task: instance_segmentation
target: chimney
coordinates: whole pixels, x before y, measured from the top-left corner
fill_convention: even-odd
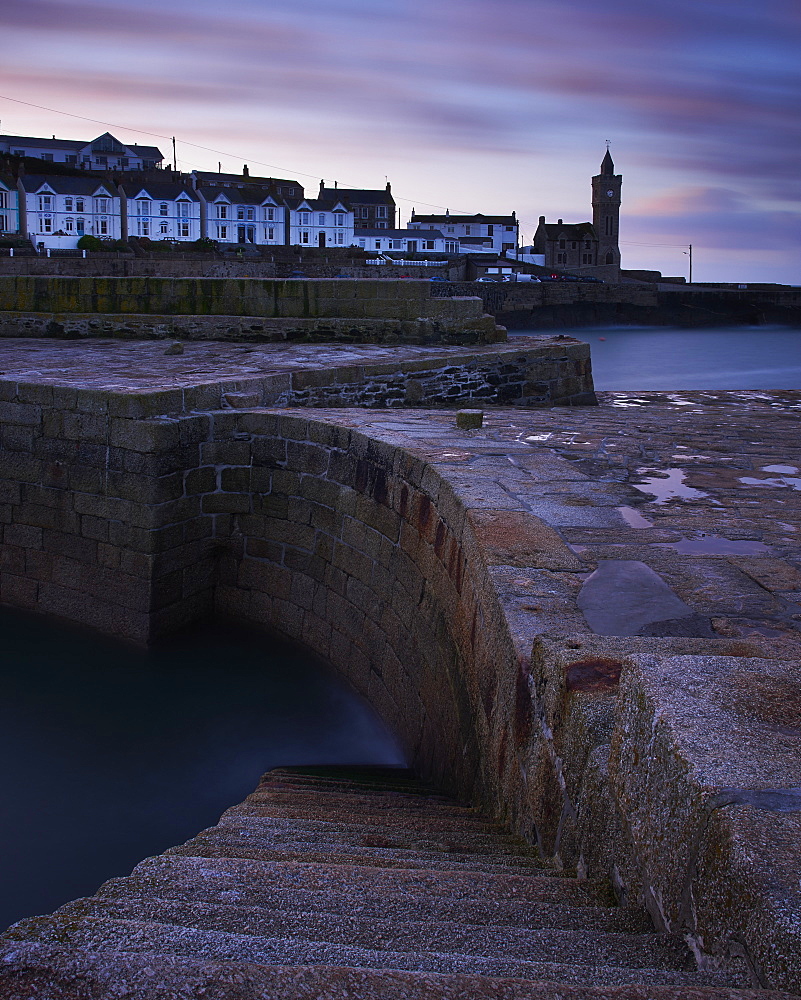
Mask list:
[[[539,218],[539,224],[544,226],[546,217],[542,214]]]
[[[387,182],[386,187],[386,191],[389,193],[391,193],[391,183],[389,182]]]
[[[562,226],[563,224],[563,219],[559,218],[557,221],[557,225]]]
[[[243,165],[243,177],[249,177],[249,169],[247,164]]]

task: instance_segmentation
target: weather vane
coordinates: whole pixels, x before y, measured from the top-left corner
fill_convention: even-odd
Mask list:
[[[609,151],[611,143],[611,140],[607,139],[606,142],[607,152]]]

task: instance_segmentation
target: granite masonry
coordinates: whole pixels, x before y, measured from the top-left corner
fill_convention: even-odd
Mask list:
[[[269,373],[238,370],[234,345],[217,345],[217,378],[208,377],[208,356],[167,355],[154,343],[135,369],[131,345],[16,342],[2,343],[2,603],[59,615],[140,642],[212,613],[282,631],[327,658],[398,734],[418,775],[510,826],[555,866],[612,891],[626,909],[645,908],[661,933],[684,936],[702,969],[734,969],[735,985],[801,991],[801,813],[798,655],[801,608],[799,393],[605,394],[599,407],[487,408],[482,429],[458,430],[453,411],[437,409],[276,408]],[[47,961],[58,964],[76,916],[66,912],[1,939],[6,982],[35,959],[45,933]],[[641,992],[569,992],[559,997],[645,997]],[[72,983],[89,974],[66,944]],[[723,996],[681,987],[669,996]],[[565,346],[548,338],[541,345],[547,354]]]

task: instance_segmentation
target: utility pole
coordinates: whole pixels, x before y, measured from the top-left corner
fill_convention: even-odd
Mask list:
[[[684,251],[684,254],[688,256],[689,260],[689,279],[688,283],[692,285],[692,258],[693,248],[691,243],[688,247],[688,251]]]
[[[172,137],[173,157],[173,168],[174,172],[177,172],[177,168],[176,145],[176,141],[175,137]]]

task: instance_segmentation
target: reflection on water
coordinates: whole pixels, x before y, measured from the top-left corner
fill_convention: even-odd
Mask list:
[[[185,840],[216,821],[223,810],[249,794],[263,772],[275,766],[303,763],[404,763],[398,746],[371,710],[309,654],[266,634],[214,627],[197,628],[149,652],[42,619],[0,610],[2,696],[0,715],[0,927],[28,915],[50,911],[71,898],[92,893],[106,878],[127,873],[139,860]]]
[[[590,344],[595,389],[605,391],[670,391],[680,389],[740,390],[801,389],[801,330],[776,327],[744,327],[692,330],[676,328],[618,327],[570,330],[569,335]],[[541,337],[546,331],[512,331],[515,335],[528,333]]]

